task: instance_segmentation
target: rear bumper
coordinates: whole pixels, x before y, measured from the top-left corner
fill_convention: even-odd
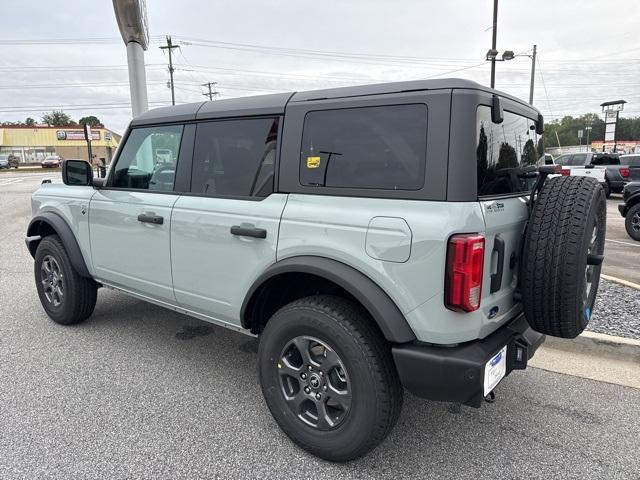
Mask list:
[[[613,190],[618,191],[622,191],[624,187],[628,182],[627,180],[612,180],[614,181],[609,181],[610,188]]]
[[[529,360],[544,340],[545,336],[531,329],[522,314],[512,321],[485,338],[452,347],[446,347],[420,344],[400,345],[392,349],[394,360],[403,386],[414,395],[432,400],[460,403],[479,408],[484,397],[484,371],[486,363],[506,345],[507,349],[506,370],[505,378],[512,370],[525,369]]]

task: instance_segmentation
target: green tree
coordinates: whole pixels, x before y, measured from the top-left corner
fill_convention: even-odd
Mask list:
[[[77,125],[75,121],[67,114],[61,110],[53,110],[55,111],[44,113],[41,121],[45,124],[49,126],[58,126],[62,127],[67,126],[73,126]]]
[[[85,125],[86,124],[92,127],[97,127],[102,125],[101,121],[96,117],[92,115],[88,116],[86,116],[79,119],[78,123],[81,125]]]
[[[523,148],[522,157],[522,165],[536,165],[538,157],[534,143],[532,139],[528,139]]]
[[[35,126],[36,124],[36,120],[31,117],[27,117],[24,123],[24,125],[29,126]]]
[[[505,142],[502,142],[500,147],[498,160],[497,165],[497,170],[509,168],[514,168],[518,166],[518,162],[516,150],[512,146]]]

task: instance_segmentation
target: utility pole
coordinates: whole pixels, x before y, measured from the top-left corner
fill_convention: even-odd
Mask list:
[[[213,100],[213,96],[218,95],[218,91],[212,90],[212,87],[218,83],[216,82],[208,82],[201,85],[208,88],[208,93],[205,93],[202,95],[209,98],[209,100]]]
[[[498,0],[494,0],[493,15],[492,41],[492,50],[496,51],[497,35],[497,28],[498,6]],[[496,60],[494,56],[491,61],[491,88],[495,88],[495,74]]]
[[[532,57],[531,55],[532,62],[531,73],[530,86],[529,105],[533,105],[534,90],[535,74],[536,59],[537,49],[537,45],[534,45],[533,48]]]
[[[174,70],[172,62],[172,50],[180,47],[177,45],[173,45],[172,42],[171,36],[167,35],[166,37],[167,45],[160,46],[159,48],[163,50],[168,50],[168,56],[169,62],[168,69],[170,76],[170,87],[171,91],[172,105],[175,105],[175,100],[174,85],[173,74]]]

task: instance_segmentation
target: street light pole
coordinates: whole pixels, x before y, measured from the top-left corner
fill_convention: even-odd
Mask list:
[[[531,59],[532,59],[531,74],[530,85],[529,104],[533,106],[534,89],[535,75],[536,57],[537,49],[537,45],[534,45],[532,54]]]
[[[496,51],[497,35],[497,27],[498,5],[498,0],[494,0],[493,15],[492,40],[492,50]],[[496,60],[494,56],[491,61],[491,78],[490,85],[491,83],[491,88],[495,88],[495,74]]]

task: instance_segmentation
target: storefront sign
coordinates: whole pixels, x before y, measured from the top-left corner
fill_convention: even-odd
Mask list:
[[[62,141],[63,140],[85,140],[84,130],[57,130],[57,139]],[[100,141],[100,131],[91,131],[91,139],[95,141],[96,140]]]

